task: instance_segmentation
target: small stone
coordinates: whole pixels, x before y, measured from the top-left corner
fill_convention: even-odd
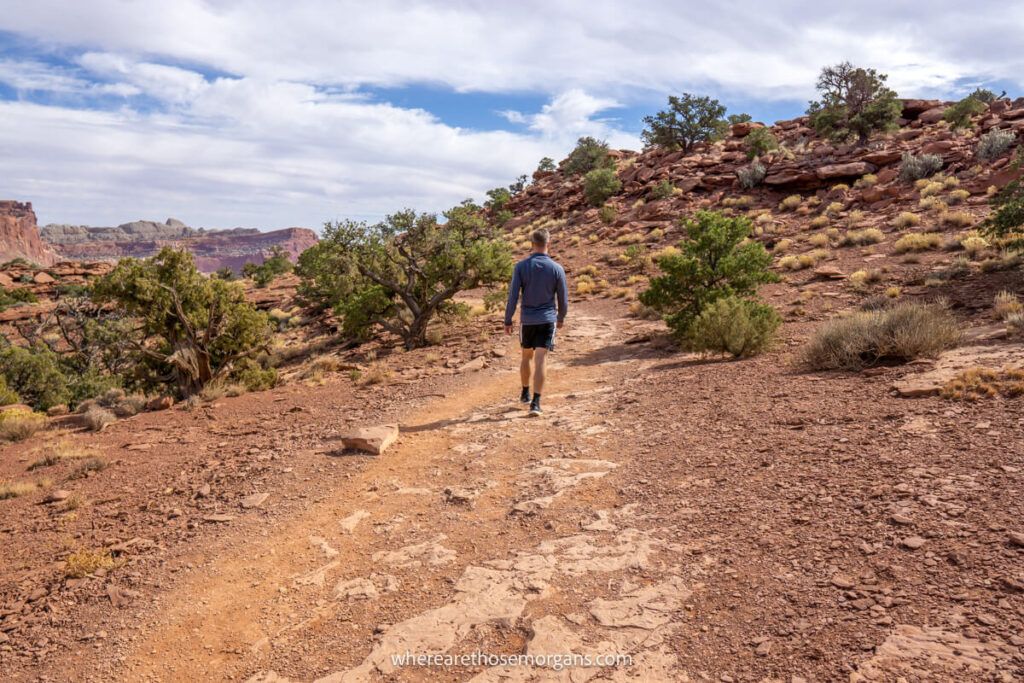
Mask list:
[[[914,550],[921,548],[926,543],[926,539],[919,536],[910,536],[901,540],[901,545],[907,549]]]
[[[204,521],[214,523],[225,523],[233,520],[235,516],[226,514],[210,514],[212,515],[207,515],[202,518]]]
[[[1024,547],[1024,533],[1020,532],[1009,532],[1008,537],[1011,544],[1020,547]]]
[[[208,498],[211,494],[211,486],[208,484],[204,484],[196,491],[195,496],[197,498]]]
[[[894,514],[889,518],[894,524],[906,526],[913,524],[913,520],[905,515],[899,514]]]
[[[855,583],[850,577],[840,574],[835,574],[831,579],[832,585],[838,588],[845,589],[850,589],[854,587]]]
[[[53,491],[44,498],[44,503],[51,504],[65,501],[71,496],[71,492],[66,490],[59,489]]]
[[[361,428],[347,435],[342,436],[342,442],[345,449],[357,450],[375,455],[380,455],[397,440],[399,433],[399,425],[392,424]]]
[[[770,653],[771,649],[771,640],[765,640],[758,645],[755,650],[755,655],[760,656],[766,656]]]
[[[261,493],[254,493],[242,498],[240,502],[242,509],[250,509],[257,508],[265,502],[270,494],[263,492]]]

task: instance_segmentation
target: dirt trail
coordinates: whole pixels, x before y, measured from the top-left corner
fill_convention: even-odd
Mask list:
[[[209,569],[162,598],[159,621],[126,658],[116,674],[135,680],[231,679],[360,681],[388,673],[407,680],[529,680],[569,675],[532,667],[395,667],[392,655],[442,653],[519,654],[546,655],[632,655],[630,671],[670,672],[675,658],[662,647],[666,635],[678,627],[680,608],[693,589],[678,577],[679,549],[668,530],[637,524],[643,513],[634,506],[620,507],[609,477],[627,455],[605,449],[606,416],[615,408],[614,388],[642,369],[634,348],[618,345],[625,334],[608,319],[577,317],[552,361],[545,416],[534,420],[508,398],[514,393],[514,372],[498,381],[484,374],[467,389],[417,412],[404,421],[400,443],[359,473],[339,481],[330,498],[207,565]],[[626,667],[575,670],[613,681],[626,673]],[[537,524],[534,513],[556,511],[564,523]],[[601,363],[581,361],[605,353]]]

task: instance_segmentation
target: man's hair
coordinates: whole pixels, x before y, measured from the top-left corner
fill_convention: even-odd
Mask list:
[[[549,243],[550,237],[549,230],[541,228],[533,231],[531,235],[531,241],[533,245],[540,246],[545,246]]]

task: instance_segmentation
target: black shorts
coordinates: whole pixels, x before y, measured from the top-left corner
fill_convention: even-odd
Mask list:
[[[554,351],[556,323],[545,323],[543,324],[521,325],[520,335],[522,348],[526,349],[545,348],[550,351]]]

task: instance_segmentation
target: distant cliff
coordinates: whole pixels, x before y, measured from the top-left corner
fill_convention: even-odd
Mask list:
[[[19,257],[41,265],[51,265],[57,260],[57,256],[51,248],[42,241],[33,209],[31,203],[25,203],[9,200],[0,200],[0,260],[5,262]]]
[[[50,224],[41,229],[42,239],[50,245],[61,259],[73,261],[113,261],[125,257],[146,257],[155,254],[165,245],[188,250],[194,255],[198,268],[206,273],[228,266],[237,271],[247,262],[261,263],[275,246],[284,249],[294,261],[304,250],[317,243],[318,239],[314,231],[304,228],[292,228],[263,232],[253,229],[208,230],[192,228],[170,217],[166,222],[136,221],[113,227],[98,227]]]

